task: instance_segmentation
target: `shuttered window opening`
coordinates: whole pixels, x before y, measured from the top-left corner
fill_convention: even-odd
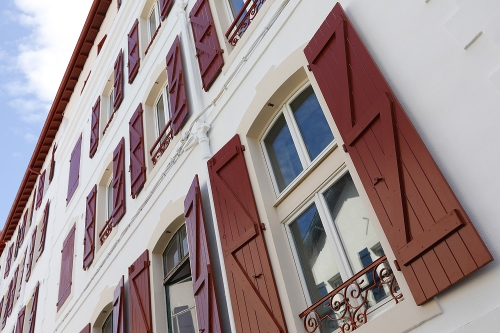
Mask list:
[[[128,80],[129,84],[132,84],[135,78],[138,73],[140,65],[139,42],[139,22],[137,18],[128,35]]]
[[[45,174],[45,170],[40,174],[38,184],[38,194],[35,208],[37,209],[41,206],[43,198],[44,192]]]
[[[58,299],[56,306],[58,311],[62,307],[64,303],[71,293],[73,264],[74,248],[74,244],[76,225],[74,225],[71,229],[69,233],[64,241],[62,249],[62,256],[61,265],[59,286]]]
[[[226,270],[235,323],[237,331],[268,332],[287,332],[287,329],[274,277],[263,234],[263,225],[260,221],[239,137],[237,134],[213,156],[208,162],[210,181]],[[258,320],[249,320],[249,318],[258,318]]]
[[[304,51],[307,59],[351,158],[394,253],[415,300],[419,306],[463,278],[485,265],[493,259],[411,122],[339,4],[337,4],[328,16]]]
[[[159,0],[160,2],[160,7],[161,19],[164,20],[168,15],[171,9],[174,2],[174,0]]]
[[[129,305],[129,333],[141,333],[152,332],[151,292],[150,285],[150,275],[149,271],[150,263],[147,249],[128,269],[129,277],[128,289]]]
[[[68,185],[67,204],[69,203],[79,183],[80,160],[81,154],[81,148],[82,136],[81,134],[72,152],[70,162],[69,180]]]
[[[19,265],[16,269],[11,281],[10,286],[9,284],[8,299],[6,313],[7,317],[10,317],[11,314],[13,309],[14,304],[16,300],[15,295],[17,290],[17,286],[19,270]]]
[[[19,226],[19,227],[16,245],[16,252],[20,249],[24,241],[26,226],[27,228],[28,212],[28,208],[24,213],[22,225],[21,223]]]
[[[148,17],[147,22],[148,41],[149,41],[147,48],[146,46],[145,54],[146,54],[150,51],[149,50],[161,27],[161,22],[160,5],[158,1],[155,1]]]
[[[55,167],[56,163],[55,158],[55,153],[57,149],[57,143],[54,143],[51,155],[50,170],[48,178],[50,184],[51,180],[52,181],[55,174]]]
[[[20,269],[17,287],[15,299],[17,300],[20,296],[24,282],[23,284],[24,278],[24,274],[26,259],[27,255],[27,251],[25,251],[23,258],[19,265],[19,269]]]
[[[145,161],[144,138],[143,113],[142,104],[139,104],[129,123],[130,147],[130,164],[131,188],[131,194],[132,198],[135,198],[141,190],[146,181],[146,165]]]
[[[19,311],[18,316],[16,323],[15,333],[23,333],[24,324],[25,318],[26,306],[22,306],[24,307]]]
[[[36,225],[32,233],[31,242],[28,255],[26,265],[26,273],[25,282],[29,281],[30,276],[31,276],[33,260],[34,255],[34,251],[36,243],[37,233],[37,228]]]
[[[8,305],[9,301],[9,293],[7,290],[7,294],[4,296],[5,302],[5,306],[3,312],[2,322],[1,327],[3,329],[5,327],[7,319],[8,319],[7,312]],[[12,284],[12,281],[11,282]]]
[[[177,36],[172,45],[166,57],[166,65],[168,77],[168,83],[170,102],[172,117],[172,131],[175,136],[180,130],[189,112],[184,76],[184,72],[182,62],[181,46],[179,36]]]
[[[113,153],[113,202],[112,225],[113,227],[117,225],[125,214],[126,210],[126,205],[125,198],[126,200],[125,179],[125,140],[126,139],[122,138]]]
[[[222,55],[223,51],[220,46],[217,36],[209,2],[208,0],[198,0],[194,6],[190,13],[190,19],[196,50],[196,55],[198,62],[204,91],[208,91],[210,87],[220,73],[224,63],[223,57]]]
[[[124,283],[124,276],[122,276],[114,292],[112,319],[113,333],[125,333],[125,309],[124,302],[125,304]],[[103,329],[104,332],[104,326]]]
[[[95,245],[95,237],[96,215],[97,191],[97,184],[92,189],[86,199],[86,211],[85,224],[84,245],[83,266],[84,271],[90,266],[93,261],[94,257]]]
[[[123,52],[121,49],[115,62],[114,67],[114,82],[113,91],[114,95],[113,104],[113,109],[115,113],[120,106],[123,100],[124,96],[124,92],[123,69]]]
[[[4,278],[6,278],[9,274],[11,266],[13,254],[14,244],[11,244],[11,245],[8,252],[6,261],[5,266]]]
[[[45,208],[41,226],[40,231],[40,239],[38,251],[38,255],[36,260],[38,261],[44,250],[48,224],[50,205],[50,201],[48,201]]]
[[[221,333],[221,327],[219,310],[213,272],[210,257],[203,207],[199,184],[198,175],[196,175],[189,190],[184,203],[184,213],[186,220],[186,225],[193,289],[197,315],[198,329],[201,332],[206,332]]]
[[[92,158],[97,150],[98,145],[99,141],[99,132],[100,104],[101,100],[100,95],[97,100],[92,109],[91,129],[89,157]]]
[[[35,203],[36,193],[36,187],[33,191],[32,199],[31,203],[30,212],[30,219],[29,217],[30,224],[30,226],[33,220],[33,215]]]
[[[91,333],[91,325],[90,323],[86,325],[80,332],[81,333]]]
[[[168,92],[168,87],[166,84],[162,89],[154,105],[155,128],[156,132],[156,139],[150,150],[151,159],[154,166],[161,157],[168,147],[173,138],[172,123],[170,100]]]
[[[36,316],[37,312],[38,297],[39,291],[39,282],[38,282],[31,298],[31,305],[30,316],[28,321],[29,329],[28,333],[35,333]]]

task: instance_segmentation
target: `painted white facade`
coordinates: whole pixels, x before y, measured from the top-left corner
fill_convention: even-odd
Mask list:
[[[51,201],[45,250],[33,267],[30,280],[24,285],[2,332],[12,332],[20,309],[29,302],[36,283],[41,282],[35,332],[79,332],[90,321],[93,333],[99,332],[113,299],[113,291],[122,275],[128,276],[128,268],[145,249],[150,250],[153,332],[167,332],[166,307],[161,256],[171,236],[183,224],[184,200],[195,174],[199,175],[219,296],[224,332],[235,331],[220,246],[206,161],[236,134],[240,135],[261,221],[266,225],[265,237],[289,332],[304,332],[303,323],[298,315],[309,306],[284,223],[304,203],[303,193],[310,193],[340,168],[345,168],[351,173],[372,225],[390,262],[394,256],[350,159],[341,149],[342,141],[312,73],[308,71],[303,50],[334,5],[330,0],[267,0],[235,48],[227,44],[224,34],[230,21],[225,0],[209,0],[225,62],[221,73],[207,93],[202,89],[188,14],[196,1],[176,1],[146,55],[146,19],[153,5],[153,0],[123,0],[119,12],[113,0],[64,115],[64,119],[54,141],[58,143],[54,181],[48,183],[41,208],[35,211],[23,244],[7,278],[0,279],[0,297],[6,294],[15,269],[23,259],[36,224],[40,225],[46,201]],[[500,253],[499,194],[500,178],[495,176],[499,165],[500,79],[500,3],[494,0],[421,0],[401,1],[345,0],[341,4],[441,170],[495,259]],[[375,313],[357,332],[496,332],[500,323],[500,269],[496,260],[423,305],[416,307],[403,275],[395,273],[405,300]],[[275,194],[260,142],[266,128],[280,108],[297,90],[309,82],[314,89],[337,141],[281,196]],[[147,165],[147,182],[136,199],[130,197],[130,173],[126,172],[126,214],[102,246],[97,247],[94,260],[89,270],[82,270],[85,211],[85,199],[93,186],[108,179],[113,150],[121,139],[125,137],[125,166],[129,165],[129,120],[140,102],[144,108],[145,146]],[[166,80],[165,57],[177,34],[181,40],[190,114],[186,123],[157,164],[152,166],[148,152],[155,139],[153,105]],[[140,21],[140,69],[132,85],[125,74],[124,100],[99,143],[95,157],[89,158],[91,111],[97,97],[105,95],[118,51],[123,48],[126,65],[127,34],[137,17]],[[71,294],[60,310],[56,311],[62,244],[69,231],[76,224],[75,251]],[[83,137],[79,184],[68,206],[66,200],[71,152],[81,133]],[[4,268],[8,248],[16,239],[15,233],[0,257]],[[102,225],[103,203],[98,199],[98,225]],[[107,39],[98,57],[97,44],[106,33]],[[89,71],[91,76],[80,94]],[[48,169],[49,155],[42,169]]]

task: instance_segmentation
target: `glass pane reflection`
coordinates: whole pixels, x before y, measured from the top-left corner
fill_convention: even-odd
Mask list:
[[[171,322],[170,323],[173,332],[180,333],[193,333],[197,332],[197,322],[193,290],[191,277],[190,276],[174,284],[168,286],[169,305],[170,317]]]

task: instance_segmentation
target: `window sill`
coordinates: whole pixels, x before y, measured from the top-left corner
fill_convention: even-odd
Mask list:
[[[278,194],[275,202],[273,206],[276,208],[279,204],[283,202],[302,182],[309,175],[329,156],[332,152],[338,148],[337,140],[334,140],[324,149],[322,153],[317,156],[315,160],[294,179],[282,192]]]
[[[175,135],[169,145],[169,147],[165,150],[163,154],[154,165],[151,162],[152,167],[150,173],[146,176],[147,180],[142,189],[141,192],[145,190],[152,181],[156,181],[155,177],[157,173],[161,170],[161,167],[167,160],[180,139],[180,135]]]

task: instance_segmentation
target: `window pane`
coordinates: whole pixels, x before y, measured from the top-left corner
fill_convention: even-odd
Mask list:
[[[230,2],[234,17],[236,17],[242,8],[243,8],[245,0],[230,0]]]
[[[171,331],[178,333],[193,333],[197,332],[197,320],[196,315],[192,281],[190,276],[182,280],[173,284],[167,286],[169,315]]]
[[[108,115],[107,119],[109,120],[114,111],[114,89],[112,89],[109,96],[109,100]]]
[[[353,272],[355,273],[370,265],[374,261],[379,258],[384,254],[379,241],[370,223],[369,219],[350,175],[347,174],[330,188],[324,195],[328,205],[328,207],[336,228],[340,236],[344,250],[347,256]],[[386,297],[385,291],[376,287],[372,289],[370,302],[374,300],[376,302]],[[368,287],[374,283],[373,272],[367,274],[363,286]]]
[[[335,261],[321,220],[319,214],[314,204],[309,208],[290,225],[295,245],[312,302],[315,302],[340,285],[342,281],[338,267]]]
[[[113,318],[112,311],[108,316],[102,328],[102,333],[113,333],[113,324],[112,322]]]
[[[165,275],[166,275],[179,263],[181,258],[180,256],[178,242],[178,238],[176,234],[169,244],[164,254],[164,259]]]
[[[164,105],[163,94],[162,94],[159,99],[156,105],[157,125],[158,135],[160,135],[166,124],[165,111]]]
[[[111,178],[106,188],[106,195],[107,215],[107,219],[109,219],[111,217],[113,209],[113,193],[112,178]]]
[[[150,40],[155,33],[157,28],[157,26],[155,12],[155,10],[153,9],[148,20],[149,22],[150,36]]]
[[[334,138],[325,116],[320,106],[312,87],[307,87],[290,105],[296,121],[308,151],[311,160],[314,160],[326,147]]]
[[[303,169],[295,146],[292,139],[291,134],[283,114],[278,119],[265,139],[264,143],[269,156],[276,180],[280,192],[289,184],[290,184]]]
[[[180,241],[182,248],[182,257],[184,257],[189,253],[187,237],[186,233],[186,229],[185,224],[179,231],[179,235]]]

